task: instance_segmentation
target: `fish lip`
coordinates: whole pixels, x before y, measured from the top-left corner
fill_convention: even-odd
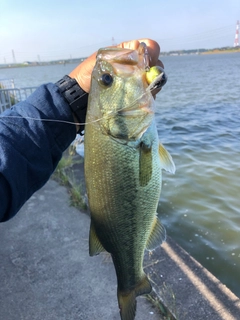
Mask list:
[[[113,62],[121,64],[137,65],[138,63],[138,55],[136,51],[136,50],[129,49],[125,48],[118,48],[108,47],[106,48],[98,49],[97,60],[101,60],[109,62]]]

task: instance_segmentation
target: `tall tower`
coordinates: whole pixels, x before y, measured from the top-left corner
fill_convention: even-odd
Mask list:
[[[114,37],[112,37],[112,46],[116,46],[117,45],[115,41]]]
[[[16,64],[16,61],[15,54],[14,50],[12,50],[13,63]]]
[[[238,19],[236,26],[236,30],[234,43],[234,47],[238,47],[239,45],[239,21]]]

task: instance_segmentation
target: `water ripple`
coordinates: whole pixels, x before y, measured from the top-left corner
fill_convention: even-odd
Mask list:
[[[157,118],[159,137],[173,157],[176,165],[176,174],[172,176],[163,172],[163,188],[158,210],[159,214],[167,228],[168,233],[239,296],[240,292],[239,270],[240,264],[240,209],[239,189],[240,181],[240,89],[235,83],[239,83],[239,76],[235,66],[236,62],[234,54],[226,57],[194,58],[169,57],[164,60],[166,71],[169,67],[169,74],[170,82],[156,100],[158,108]],[[202,69],[196,66],[196,61],[201,62]],[[225,80],[226,74],[231,74],[231,79]]]

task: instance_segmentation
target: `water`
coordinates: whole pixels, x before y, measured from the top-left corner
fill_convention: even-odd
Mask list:
[[[168,83],[158,98],[158,119],[159,137],[173,156],[177,169],[175,176],[164,175],[162,195],[159,207],[159,212],[169,233],[176,241],[240,297],[240,279],[239,275],[240,259],[240,202],[239,198],[240,186],[240,80],[239,76],[240,64],[240,54],[235,54],[218,55],[169,57],[162,58],[169,77]]]
[[[69,74],[78,64],[57,64],[59,65],[39,66],[35,66],[19,68],[0,69],[0,80],[6,78],[14,78],[15,86],[18,87],[37,86],[46,83],[51,82],[55,82],[61,79],[65,75]]]
[[[240,279],[239,275],[240,257],[240,149],[240,54],[215,55],[174,56],[162,58],[168,77],[168,82],[157,98],[157,119],[160,139],[173,157],[177,170],[175,176],[163,172],[163,186],[158,211],[169,235],[173,237],[180,245],[240,297]],[[71,64],[13,69],[0,69],[0,78],[14,78],[17,86],[33,86],[48,82],[54,82],[70,72],[76,65]]]

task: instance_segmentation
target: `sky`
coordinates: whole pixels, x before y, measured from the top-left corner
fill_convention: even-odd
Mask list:
[[[240,20],[240,0],[153,0],[149,1],[145,0],[100,0],[33,0],[29,1],[23,0],[0,0],[0,64],[7,63],[29,61],[46,61],[58,59],[78,58],[87,56],[100,48],[128,40],[142,38],[150,38],[159,42],[162,51],[166,51],[186,49],[198,49],[202,48],[209,49],[217,47],[233,46],[237,20]]]

